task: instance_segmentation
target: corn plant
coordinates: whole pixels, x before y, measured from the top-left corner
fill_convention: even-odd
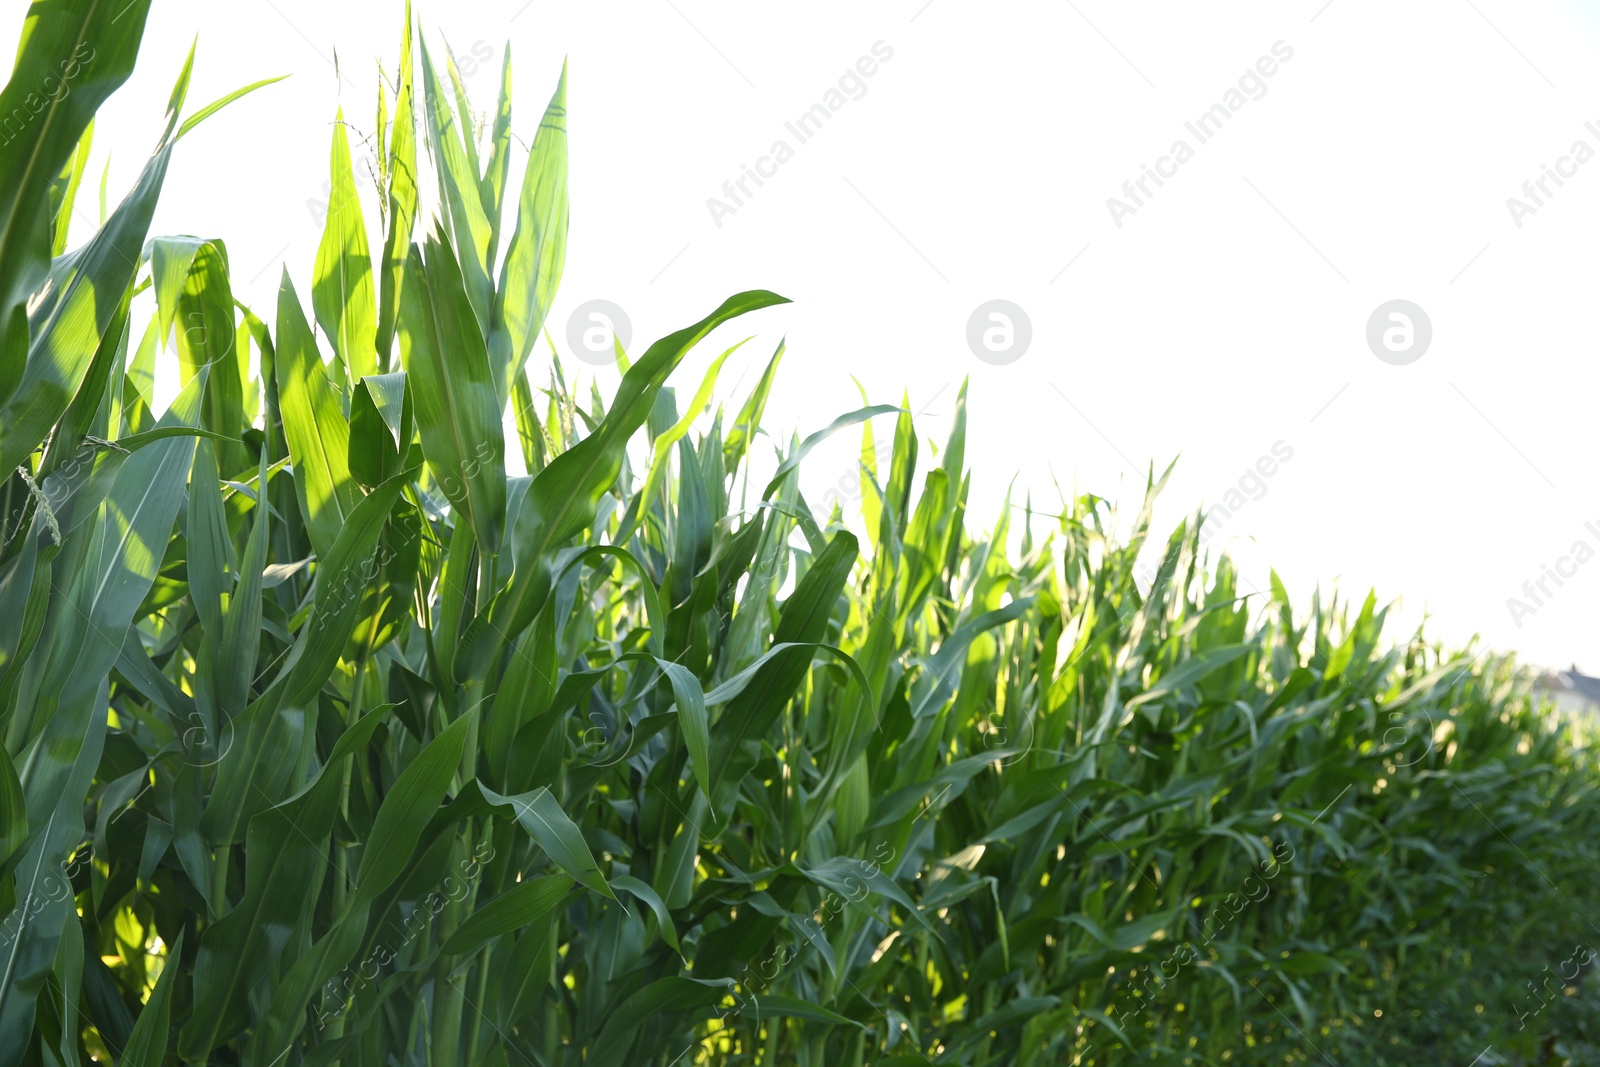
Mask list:
[[[1599,782],[1583,741],[1526,696],[1510,660],[1386,635],[1377,600],[1294,609],[1281,584],[1247,595],[1227,559],[1206,558],[1199,517],[1151,543],[1155,472],[1131,520],[1098,496],[1005,506],[981,534],[967,514],[966,388],[941,446],[921,437],[906,403],[862,406],[803,436],[774,436],[762,423],[787,351],[776,343],[753,390],[728,409],[715,401],[722,367],[754,350],[729,344],[689,394],[668,383],[687,354],[726,324],[786,301],[763,289],[740,293],[638,353],[616,352],[621,381],[609,399],[537,351],[562,273],[568,229],[565,71],[516,170],[508,50],[492,120],[477,118],[447,49],[438,64],[406,14],[395,77],[380,80],[374,138],[381,233],[369,233],[342,114],[332,126],[329,207],[306,302],[285,273],[270,316],[234,299],[225,240],[145,233],[173,145],[237,92],[180,124],[188,66],[172,97],[167,131],[134,191],[82,249],[65,251],[97,105],[129,73],[148,6],[37,0],[0,119],[50,76],[77,86],[17,130],[25,149],[1,157],[0,447],[6,520],[0,545],[0,1064],[713,1065],[1469,1062],[1488,1042],[1496,1064],[1588,1055],[1600,1030],[1572,944],[1592,936]],[[802,491],[799,470],[819,442],[860,433],[860,511],[818,510]],[[162,360],[177,370],[179,397],[157,416],[153,385]],[[1555,967],[1560,995],[1532,1010],[1523,991]],[[1161,558],[1153,584],[1135,583],[1137,560]],[[438,215],[420,217],[419,194],[432,186]]]

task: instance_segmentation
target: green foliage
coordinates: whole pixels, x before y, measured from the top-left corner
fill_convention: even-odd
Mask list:
[[[943,447],[920,441],[906,406],[865,406],[770,454],[760,426],[784,345],[730,422],[711,403],[723,352],[683,410],[667,382],[689,352],[719,327],[785,300],[761,289],[739,294],[629,361],[612,401],[584,400],[557,361],[541,389],[526,368],[563,270],[568,219],[565,71],[528,150],[514,221],[509,53],[486,144],[454,73],[421,51],[416,100],[409,10],[397,82],[379,87],[380,240],[369,240],[342,122],[334,125],[331,205],[306,307],[285,276],[272,326],[234,301],[223,241],[146,233],[175,140],[236,93],[181,124],[186,65],[162,141],[132,193],[84,248],[64,251],[94,108],[130,71],[147,9],[62,0],[35,2],[6,108],[84,41],[110,41],[90,80],[0,159],[0,504],[0,1064],[449,1065],[1359,1063],[1592,1061],[1600,1023],[1586,978],[1596,931],[1598,777],[1580,740],[1526,696],[1509,661],[1385,639],[1376,601],[1293,610],[1282,588],[1245,597],[1226,558],[1207,568],[1197,521],[1173,532],[1152,586],[1134,584],[1159,478],[1130,525],[1092,495],[1047,514],[1006,505],[985,537],[968,529],[964,389]],[[860,427],[863,542],[799,491],[799,464],[828,435]],[[418,113],[442,216],[417,232]],[[150,411],[153,370],[169,344],[183,391],[158,421]],[[132,297],[149,286],[156,315],[133,345]],[[530,474],[507,475],[507,411]],[[880,468],[873,442],[892,416],[892,451]]]

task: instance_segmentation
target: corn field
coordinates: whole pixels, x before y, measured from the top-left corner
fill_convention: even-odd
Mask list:
[[[225,236],[151,236],[152,213],[186,134],[262,82],[194,110],[180,71],[161,138],[135,185],[80,248],[66,248],[91,158],[95,110],[131,74],[151,1],[34,0],[0,115],[0,589],[0,1065],[698,1066],[1600,1063],[1600,1013],[1587,978],[1600,936],[1600,781],[1585,737],[1533,698],[1510,659],[1387,630],[1377,598],[1292,605],[1282,585],[1246,595],[1228,560],[1203,553],[1198,516],[1163,539],[1149,529],[1156,471],[1134,517],[1094,494],[969,517],[965,389],[946,433],[926,438],[905,404],[872,404],[795,435],[762,425],[768,398],[795,354],[773,339],[732,343],[698,382],[667,384],[688,353],[724,326],[770,330],[783,296],[751,289],[637,352],[616,351],[621,383],[608,398],[564,367],[545,331],[568,243],[566,71],[523,154],[512,136],[509,50],[491,123],[477,124],[453,61],[436,62],[409,13],[375,113],[381,233],[368,231],[342,114],[332,127],[329,208],[308,294],[283,279],[275,309],[235,300]],[[818,511],[800,491],[800,465],[833,434],[862,437],[860,512]],[[721,405],[719,371],[769,352],[755,388]],[[158,414],[158,371],[182,387]],[[1134,582],[1139,559],[1160,559],[1153,583]]]

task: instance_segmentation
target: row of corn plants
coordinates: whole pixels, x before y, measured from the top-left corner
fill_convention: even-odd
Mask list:
[[[1197,519],[1148,544],[1156,477],[1132,519],[1091,495],[1048,511],[1008,504],[980,535],[967,512],[965,388],[942,446],[921,437],[905,405],[867,405],[800,438],[762,428],[785,346],[730,409],[714,402],[724,363],[752,358],[739,341],[714,359],[691,395],[667,384],[680,361],[720,326],[786,301],[765,290],[741,293],[639,353],[616,352],[621,381],[608,399],[538,352],[565,258],[568,218],[565,72],[515,171],[509,50],[494,111],[476,115],[447,52],[438,63],[406,17],[398,64],[380,80],[374,139],[380,232],[369,233],[342,114],[332,127],[329,208],[307,302],[284,274],[276,309],[263,314],[234,299],[224,240],[147,234],[168,162],[184,133],[254,85],[183,118],[189,66],[172,94],[166,131],[134,188],[80,249],[66,251],[99,104],[131,73],[150,1],[35,0],[0,118],[0,472],[0,1065],[785,1065],[1586,1062],[1600,1019],[1584,989],[1600,889],[1598,777],[1581,739],[1525,694],[1509,660],[1387,637],[1375,600],[1292,607],[1282,587],[1244,596],[1226,559],[1207,561]],[[800,465],[819,442],[838,432],[862,435],[860,512],[818,511],[800,490]],[[153,388],[167,366],[182,388],[158,415]],[[1148,587],[1133,580],[1139,558],[1161,560]]]

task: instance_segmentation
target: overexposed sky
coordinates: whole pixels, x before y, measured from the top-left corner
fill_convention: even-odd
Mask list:
[[[976,469],[970,522],[989,527],[1007,488],[1052,507],[1057,485],[1136,503],[1147,465],[1182,456],[1157,515],[1162,534],[1201,501],[1234,505],[1211,545],[1228,544],[1258,588],[1273,565],[1302,600],[1316,584],[1359,597],[1369,586],[1451,642],[1474,635],[1542,664],[1600,669],[1600,501],[1594,467],[1596,233],[1600,231],[1600,3],[1460,0],[1115,4],[1108,0],[980,4],[950,0],[769,6],[693,0],[418,2],[415,8],[437,58],[450,42],[478,109],[492,108],[502,48],[512,46],[516,79],[513,131],[529,142],[565,58],[569,61],[572,226],[566,273],[548,328],[563,347],[574,308],[604,299],[626,310],[636,351],[744,288],[773,288],[796,303],[750,317],[690,359],[676,382],[685,397],[715,353],[750,331],[760,335],[724,368],[722,396],[743,395],[782,335],[790,345],[768,420],[774,432],[806,434],[861,403],[855,377],[877,403],[909,393],[924,435],[942,443],[959,381],[970,377],[968,460]],[[156,0],[137,72],[100,115],[91,176],[111,153],[110,200],[125,192],[160,131],[163,105],[192,37],[200,35],[190,110],[252,79],[292,73],[202,126],[178,148],[153,231],[225,238],[239,295],[270,321],[282,263],[308,298],[334,109],[370,134],[380,58],[392,75],[404,5],[350,0]],[[813,501],[848,477],[859,438],[849,432],[807,461],[802,486]],[[1386,318],[1392,301],[1409,301],[1411,351],[1375,353],[1368,332],[1404,345],[1406,322]],[[976,311],[996,299],[1022,311],[1007,324]],[[86,190],[77,241],[92,230],[95,197]],[[21,11],[0,25],[0,46],[13,47]],[[610,389],[616,371],[576,364]],[[820,130],[795,125],[821,103]]]

